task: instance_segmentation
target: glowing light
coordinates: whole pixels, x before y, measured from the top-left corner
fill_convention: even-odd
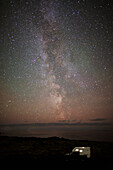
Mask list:
[[[83,152],[83,150],[78,151],[81,152]]]

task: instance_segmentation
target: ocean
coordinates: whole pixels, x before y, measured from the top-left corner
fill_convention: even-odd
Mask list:
[[[51,124],[22,124],[24,125],[18,124],[20,125],[0,125],[0,135],[3,136],[10,136],[27,137],[33,137],[44,138],[56,136],[57,137],[76,140],[81,140],[98,141],[109,141],[113,142],[113,128],[106,126],[105,127],[101,126],[88,126],[78,125],[80,126],[74,125],[76,126],[68,125],[63,125],[63,126]]]

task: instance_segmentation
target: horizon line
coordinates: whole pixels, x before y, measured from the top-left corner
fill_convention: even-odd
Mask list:
[[[42,122],[44,123],[40,123],[36,122],[38,123],[20,123],[14,124],[16,123],[8,124],[0,124],[0,126],[25,126],[29,125],[36,126],[69,126],[67,125],[74,126],[78,126],[76,125],[81,126],[81,125],[84,126],[89,126],[87,125],[92,126],[100,125],[102,126],[106,125],[104,126],[109,126],[113,125],[113,123],[101,122],[92,122],[94,123],[90,122],[82,122],[84,123],[80,122],[74,123],[66,122],[68,123],[64,122],[52,122],[46,123]]]

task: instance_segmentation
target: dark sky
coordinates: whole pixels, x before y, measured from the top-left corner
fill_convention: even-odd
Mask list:
[[[70,122],[93,123],[97,122],[104,123],[113,123],[113,5],[111,0],[52,0],[1,0],[0,3],[0,124],[21,123],[32,123],[41,122],[45,123],[54,122]]]

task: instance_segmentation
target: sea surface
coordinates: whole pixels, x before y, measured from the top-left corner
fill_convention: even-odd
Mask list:
[[[27,137],[33,137],[44,138],[56,136],[57,137],[70,139],[79,140],[99,141],[112,141],[113,143],[113,128],[109,127],[93,126],[74,126],[66,125],[62,126],[58,125],[47,125],[41,124],[43,125],[33,124],[26,124],[22,125],[18,124],[20,125],[0,125],[0,135],[3,136],[10,136]]]

